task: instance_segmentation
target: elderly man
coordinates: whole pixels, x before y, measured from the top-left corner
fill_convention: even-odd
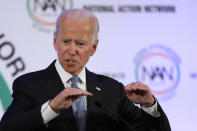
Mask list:
[[[170,131],[170,126],[167,118],[158,103],[154,98],[150,91],[149,87],[140,82],[132,83],[125,87],[119,82],[108,77],[90,72],[85,66],[91,56],[93,56],[98,46],[98,38],[97,36],[99,28],[97,18],[92,14],[84,10],[76,9],[64,10],[58,18],[54,35],[54,47],[57,52],[58,60],[53,62],[50,66],[43,70],[26,74],[16,79],[13,84],[13,100],[10,106],[2,118],[0,125],[0,130],[3,131],[21,130],[28,131],[38,131],[36,130],[49,131],[99,131],[125,130],[136,131]],[[134,105],[134,103],[142,105],[140,108]]]

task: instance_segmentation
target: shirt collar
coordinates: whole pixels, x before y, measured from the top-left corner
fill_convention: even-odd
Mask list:
[[[68,72],[65,71],[61,65],[58,60],[55,62],[55,67],[61,79],[64,84],[69,82],[70,79],[73,75]],[[79,77],[83,84],[86,84],[86,76],[85,67],[84,67],[81,72],[77,75]]]

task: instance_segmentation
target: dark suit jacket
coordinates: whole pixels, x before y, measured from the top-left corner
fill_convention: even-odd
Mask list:
[[[16,79],[13,84],[13,100],[11,104],[3,116],[0,125],[0,131],[11,131],[15,130],[26,131],[36,131],[40,130],[45,131],[76,131],[77,129],[74,114],[73,116],[72,107],[71,107],[62,111],[60,115],[52,120],[47,124],[43,124],[43,120],[41,114],[41,106],[47,101],[53,98],[65,88],[55,68],[54,61],[49,67],[43,70],[23,75]],[[138,131],[170,131],[170,126],[167,118],[158,103],[158,108],[161,113],[161,117],[155,118],[149,115],[129,101],[125,94],[124,87],[122,84],[115,80],[105,76],[95,74],[86,70],[87,88],[89,92],[93,93],[93,96],[87,98],[87,131],[97,131],[128,130],[124,123],[116,116],[120,115],[124,119],[134,128]],[[116,115],[112,115],[95,105],[95,101],[99,100],[104,106],[108,110],[114,113]],[[101,88],[99,92],[96,87]]]

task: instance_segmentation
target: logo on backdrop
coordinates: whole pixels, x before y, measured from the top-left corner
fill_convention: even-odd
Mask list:
[[[34,27],[41,31],[45,32],[49,32],[54,31],[54,27],[56,23],[56,20],[58,16],[62,11],[66,9],[74,7],[73,6],[73,0],[27,0],[26,5],[27,3],[27,8],[29,15],[33,21],[34,23]]]
[[[11,94],[9,90],[8,86],[6,82],[0,72],[0,98],[3,109],[5,111],[11,102],[12,98],[11,99]]]
[[[152,45],[151,47],[145,48],[138,52],[136,56],[134,61],[136,65],[135,70],[135,77],[137,81],[141,81],[147,84],[150,88],[154,95],[155,95],[159,98],[164,100],[170,98],[174,96],[174,92],[177,87],[179,83],[180,77],[180,68],[179,66],[181,61],[176,52],[169,48],[164,46],[165,45]]]
[[[1,33],[3,34],[0,34],[0,57],[1,67],[5,69],[6,70],[0,70],[3,71],[6,73],[10,73],[9,76],[10,77],[12,77],[12,79],[23,72],[25,69],[25,64],[21,56],[17,56],[16,53],[15,47],[13,43],[6,39],[5,38],[5,34]],[[12,100],[10,93],[11,94],[5,79],[5,75],[4,78],[0,71],[0,104],[2,104],[1,107],[3,107],[3,111],[5,111],[11,102]],[[1,111],[0,113],[1,115]]]

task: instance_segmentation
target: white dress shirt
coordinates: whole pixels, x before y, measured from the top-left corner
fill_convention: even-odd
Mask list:
[[[52,109],[49,104],[49,101],[47,101],[47,102],[43,104],[41,108],[41,112],[43,120],[44,123],[46,124],[51,120],[59,115],[60,114],[58,114],[52,110]],[[60,64],[58,60],[55,63],[55,67],[60,77],[62,82],[63,82],[65,88],[67,87],[71,87],[71,83],[70,78],[73,76],[70,73],[66,72]],[[80,89],[85,90],[86,90],[86,77],[85,66],[79,74],[78,75],[80,83],[79,81],[77,85]],[[145,112],[155,117],[159,117],[160,116],[160,112],[157,109],[157,102],[152,106],[147,108],[143,107],[141,107]]]

